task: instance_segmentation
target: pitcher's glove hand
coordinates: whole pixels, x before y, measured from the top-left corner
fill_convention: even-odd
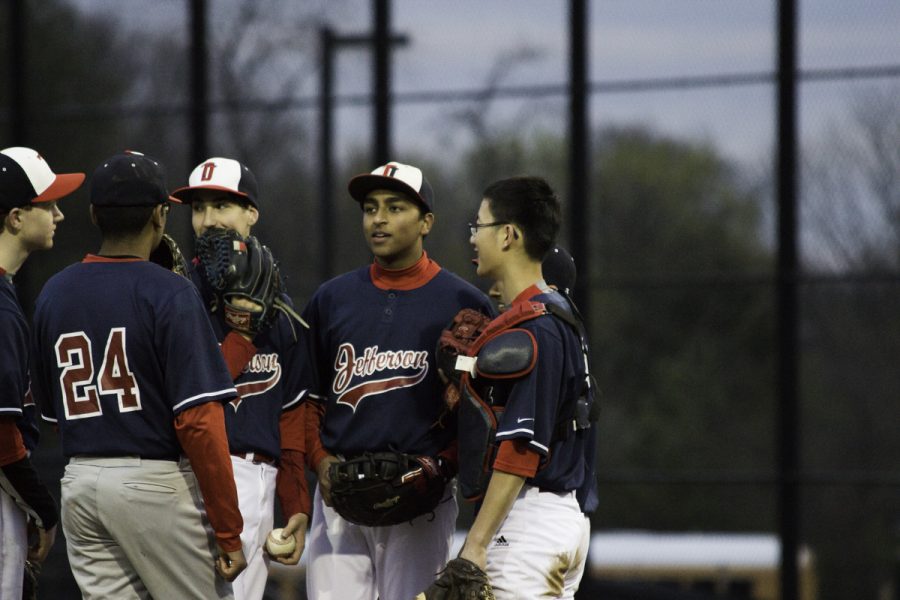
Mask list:
[[[160,242],[156,248],[152,251],[149,257],[150,262],[156,263],[164,268],[184,277],[188,277],[188,268],[187,263],[180,249],[174,239],[167,234],[163,234]]]
[[[448,409],[453,410],[459,402],[459,387],[462,372],[456,370],[456,358],[461,355],[467,355],[468,349],[481,334],[492,319],[476,309],[464,308],[455,316],[442,333],[438,341],[435,355],[437,367],[449,381],[444,392],[444,400]]]
[[[233,230],[213,228],[208,230],[196,240],[197,254],[208,282],[222,300],[225,322],[235,330],[254,336],[270,327],[277,316],[277,310],[288,312],[299,318],[279,297],[283,289],[283,284],[279,270],[270,250],[259,242],[257,238],[250,236],[245,239]],[[253,303],[254,309],[248,308],[246,301],[236,305],[235,300],[240,298]]]
[[[442,499],[446,484],[449,478],[441,461],[428,456],[417,456],[396,452],[364,453],[358,457],[332,464],[329,469],[330,490],[332,506],[343,518],[355,524],[367,526],[388,526],[409,521],[421,515],[432,512]]]
[[[444,570],[440,572],[434,583],[417,596],[416,600],[494,600],[495,597],[487,576],[475,563],[463,558],[457,558],[448,562]]]

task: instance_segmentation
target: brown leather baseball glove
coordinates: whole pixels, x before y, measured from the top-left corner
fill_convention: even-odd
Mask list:
[[[463,558],[457,558],[448,562],[444,570],[440,572],[434,583],[416,597],[416,600],[494,600],[495,596],[487,576],[475,563]]]

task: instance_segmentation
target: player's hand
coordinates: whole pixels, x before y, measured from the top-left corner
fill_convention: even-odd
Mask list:
[[[28,527],[33,529],[36,535],[36,541],[28,548],[27,559],[33,562],[42,563],[48,555],[54,543],[57,529],[56,525],[46,530],[36,526],[30,522]]]
[[[233,581],[246,567],[247,563],[242,549],[231,552],[226,552],[220,547],[218,556],[215,564],[216,570],[222,578],[229,582]]]
[[[301,513],[297,513],[289,519],[283,530],[283,537],[294,535],[296,542],[296,547],[292,554],[285,556],[269,555],[273,560],[284,565],[294,565],[298,564],[305,546],[305,540],[308,523],[308,515]]]
[[[328,454],[317,466],[317,474],[320,494],[325,505],[329,507],[332,506],[330,490],[331,490],[331,482],[329,476],[329,469],[332,464],[340,462],[338,458]]]
[[[230,302],[237,308],[251,312],[261,312],[263,307],[259,304],[248,299],[242,298],[235,298]],[[246,332],[233,329],[236,333],[240,335],[248,341],[253,342],[253,336]]]
[[[252,312],[260,312],[264,309],[260,304],[248,299],[236,297],[231,300],[231,304],[241,309],[246,310]]]

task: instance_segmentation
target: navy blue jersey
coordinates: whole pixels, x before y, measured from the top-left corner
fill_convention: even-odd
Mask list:
[[[228,401],[237,395],[197,290],[188,280],[148,261],[125,259],[104,259],[88,255],[84,262],[68,267],[48,281],[37,299],[33,330],[34,363],[32,371],[32,390],[46,420],[58,423],[64,455],[135,456],[151,459],[174,459],[182,453],[172,421],[183,410],[210,401]]]
[[[373,284],[368,265],[331,280],[320,286],[304,311],[304,317],[310,325],[309,338],[311,368],[306,370],[310,393],[326,403],[321,432],[322,445],[332,453],[348,456],[367,451],[393,450],[434,456],[456,437],[455,428],[435,426],[444,411],[441,380],[436,372],[434,352],[441,332],[461,308],[472,308],[491,314],[490,300],[479,290],[455,275],[443,269],[421,286],[408,290],[383,290]]]
[[[0,345],[3,349],[3,355],[0,359],[0,416],[11,416],[19,420],[23,414],[23,404],[28,388],[28,340],[29,336],[27,322],[18,300],[12,282],[3,274],[0,278]]]
[[[279,313],[271,328],[254,336],[253,343],[257,351],[234,383],[239,396],[225,407],[225,420],[230,450],[237,453],[258,452],[277,459],[281,453],[279,423],[282,411],[297,406],[304,396],[304,389],[300,382],[298,366],[303,348],[298,341],[304,330],[299,324],[292,323],[286,315]],[[195,262],[189,269],[191,280],[196,284],[207,307],[215,308],[215,295],[204,274],[201,266]],[[217,309],[209,315],[219,344],[232,329],[225,322],[222,309]],[[282,300],[293,307],[292,301],[287,295],[282,294]]]
[[[574,404],[584,391],[586,376],[585,359],[580,340],[574,329],[561,319],[548,314],[520,323],[517,327],[526,329],[534,335],[537,345],[537,357],[534,369],[522,378],[495,386],[494,394],[506,394],[505,410],[500,419],[496,435],[497,442],[513,439],[526,440],[530,448],[542,456],[542,463],[536,475],[526,483],[542,488],[558,492],[583,489],[586,496],[591,494],[594,452],[590,444],[595,441],[595,426],[559,440],[556,434],[558,424],[563,416],[574,414]],[[549,288],[532,288],[531,301],[557,305],[569,311],[568,303],[560,294]],[[594,508],[589,504],[582,508],[589,512]]]

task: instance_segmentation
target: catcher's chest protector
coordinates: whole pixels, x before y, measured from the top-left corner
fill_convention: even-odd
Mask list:
[[[586,339],[583,328],[575,317],[556,306],[533,302],[517,305],[493,321],[469,349],[468,355],[457,358],[457,369],[463,371],[460,387],[459,431],[464,433],[460,436],[458,481],[462,498],[468,501],[478,501],[484,497],[497,450],[495,438],[499,420],[505,410],[506,394],[493,394],[495,387],[525,376],[533,370],[537,359],[537,344],[532,332],[515,326],[521,323],[548,314],[558,317],[575,329],[582,343],[586,367],[588,363]],[[586,429],[596,418],[596,406],[592,401],[591,384],[587,382],[583,396],[572,409],[573,415],[560,415],[554,438],[561,439],[573,430]]]

